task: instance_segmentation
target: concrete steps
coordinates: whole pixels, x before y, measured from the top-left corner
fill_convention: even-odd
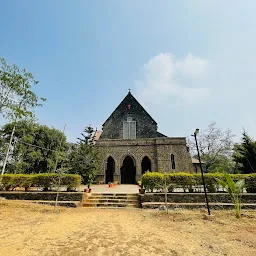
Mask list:
[[[138,194],[118,194],[112,193],[114,194],[107,193],[109,194],[99,193],[94,193],[92,194],[86,194],[84,197],[83,201],[82,206],[86,207],[90,207],[111,208],[116,208],[120,207],[125,208],[138,208],[140,207],[139,198]]]
[[[204,203],[172,203],[168,202],[167,205],[168,208],[171,209],[179,208],[188,209],[204,208],[207,205]],[[234,208],[234,204],[230,203],[209,203],[211,209],[232,209]],[[161,206],[165,206],[165,203],[163,202],[145,202],[141,204],[143,209],[155,209],[160,207]],[[242,203],[241,205],[242,209],[256,209],[256,203]]]

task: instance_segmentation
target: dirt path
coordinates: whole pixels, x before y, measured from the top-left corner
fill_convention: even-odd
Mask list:
[[[256,256],[256,211],[246,211],[242,220],[237,220],[231,211],[215,211],[216,221],[206,221],[202,219],[202,211],[173,211],[167,216],[157,211],[114,209],[95,209],[81,208],[71,209],[61,208],[60,214],[55,214],[52,207],[27,203],[6,201],[0,201],[0,255],[68,255],[102,255],[106,256],[121,255],[192,255],[237,255]]]

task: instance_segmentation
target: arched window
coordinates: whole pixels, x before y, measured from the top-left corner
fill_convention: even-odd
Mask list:
[[[170,165],[171,163],[171,168],[174,169],[175,169],[175,161],[174,154],[171,154],[171,160],[170,158],[171,162]]]
[[[151,173],[151,163],[150,159],[146,156],[142,159],[141,167],[142,171],[142,176],[146,171],[150,171]]]
[[[114,160],[110,155],[107,160],[106,164],[105,179],[107,185],[109,182],[113,182],[114,180],[115,166],[115,162]]]

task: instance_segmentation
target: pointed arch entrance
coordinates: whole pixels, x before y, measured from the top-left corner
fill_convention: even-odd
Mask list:
[[[136,169],[134,160],[130,156],[126,156],[124,160],[123,159],[123,164],[121,168],[121,184],[135,184],[136,182]]]
[[[150,171],[151,173],[151,163],[150,159],[146,156],[142,159],[141,166],[142,172],[142,176],[146,171]]]
[[[105,176],[106,185],[107,184],[110,182],[113,182],[114,180],[115,164],[115,163],[114,159],[110,156],[109,158],[108,156],[107,162],[107,166]]]

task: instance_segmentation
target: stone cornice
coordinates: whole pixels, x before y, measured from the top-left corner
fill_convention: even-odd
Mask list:
[[[99,140],[96,142],[96,146],[100,147],[104,147],[108,146],[111,147],[130,146],[145,146],[164,145],[186,145],[186,138],[184,137],[168,137],[166,138],[149,138],[145,139],[127,140],[114,139],[110,140]]]

